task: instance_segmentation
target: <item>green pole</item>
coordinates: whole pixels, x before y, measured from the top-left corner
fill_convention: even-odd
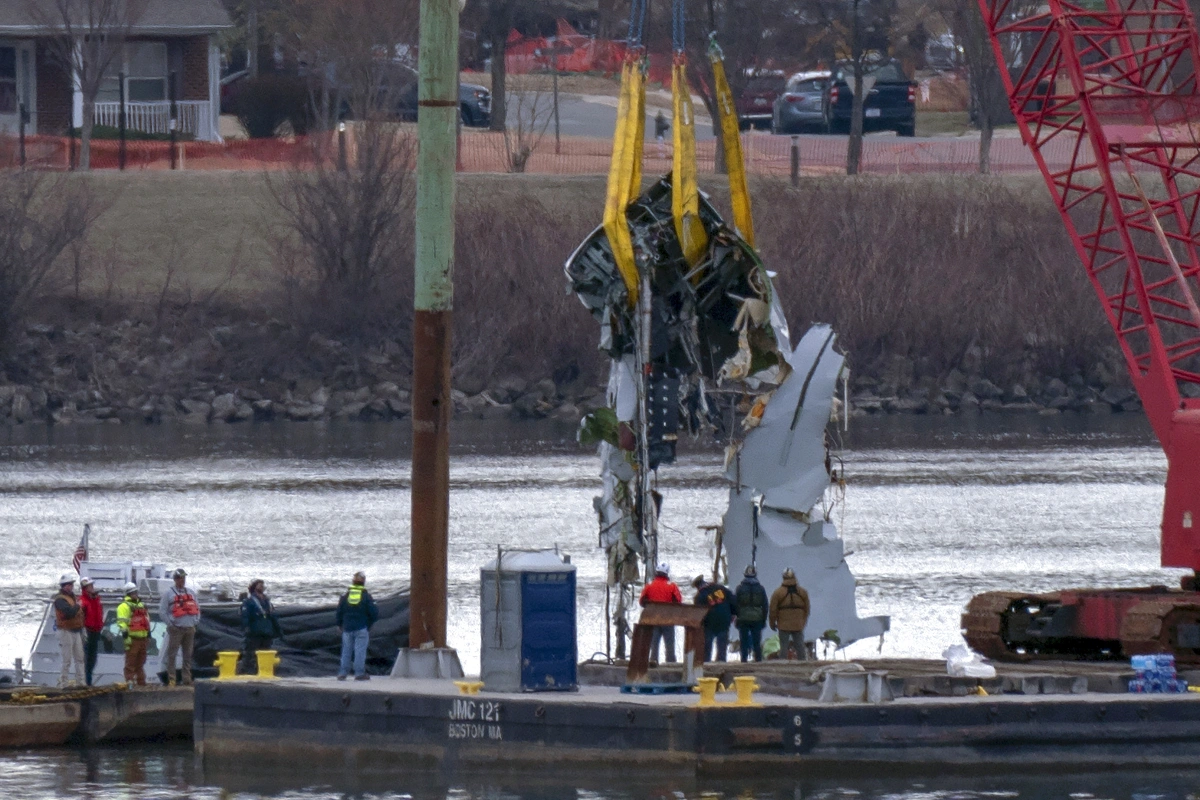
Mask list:
[[[449,489],[450,353],[452,324],[456,134],[458,114],[458,24],[459,0],[421,0],[419,69],[415,287],[413,331],[413,438],[411,500],[411,587],[409,648],[428,644],[444,648],[446,641]]]

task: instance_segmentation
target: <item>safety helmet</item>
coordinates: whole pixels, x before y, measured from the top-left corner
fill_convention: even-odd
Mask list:
[[[665,576],[669,576],[670,571],[668,562],[661,562],[657,565],[656,572],[657,574],[661,574]]]
[[[139,591],[136,583],[128,582],[123,585],[123,590],[125,594],[137,593]]]
[[[174,578],[186,577],[187,575],[186,571],[182,568],[178,568],[173,571],[172,576]]]
[[[783,573],[783,578],[785,579],[790,578],[794,578],[795,576],[793,569],[789,567]]]
[[[752,565],[748,565],[744,572],[744,577],[756,577],[756,568]]]
[[[60,586],[67,585],[73,585],[75,582],[75,575],[70,573],[63,573],[60,577],[59,584]]]

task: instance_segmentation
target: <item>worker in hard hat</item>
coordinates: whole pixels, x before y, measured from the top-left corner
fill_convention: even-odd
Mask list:
[[[758,580],[755,565],[748,565],[744,572],[744,578],[735,591],[735,601],[737,609],[737,626],[739,634],[741,661],[747,662],[752,652],[755,661],[761,662],[763,658],[761,638],[762,631],[767,621],[769,601],[764,588]]]
[[[159,610],[159,618],[167,624],[167,642],[162,661],[166,685],[172,685],[176,682],[175,665],[177,655],[182,649],[182,667],[180,679],[183,685],[193,684],[192,664],[196,627],[200,621],[201,612],[195,593],[186,586],[187,572],[180,567],[172,573],[173,585],[162,593]]]
[[[670,578],[668,562],[660,562],[656,568],[654,578],[643,588],[638,602],[644,607],[649,603],[682,604],[682,595],[678,587]],[[650,650],[650,660],[657,660],[660,642],[662,642],[665,658],[664,663],[675,663],[675,628],[670,625],[653,626]]]
[[[798,585],[794,572],[791,568],[787,568],[782,575],[782,583],[772,594],[769,611],[769,625],[773,630],[777,630],[780,648],[779,653],[780,658],[790,659],[789,649],[794,648],[798,660],[807,660],[807,650],[804,638],[804,631],[810,612],[810,601],[807,591]]]
[[[141,600],[138,588],[135,583],[129,582],[124,585],[124,598],[117,608],[117,624],[122,636],[125,650],[124,677],[127,683],[135,682],[139,686],[146,686],[145,667],[150,629],[150,620],[147,608]]]
[[[86,576],[80,579],[81,591],[80,602],[83,609],[84,618],[85,652],[85,668],[86,682],[89,687],[94,684],[94,672],[104,625],[104,612],[101,598],[93,581]]]
[[[83,631],[85,618],[82,606],[74,592],[75,576],[70,573],[63,573],[59,581],[59,591],[53,598],[55,620],[61,660],[61,670],[59,686],[84,685],[86,681]],[[69,679],[73,668],[74,680]]]
[[[254,579],[250,583],[241,607],[241,619],[244,632],[244,643],[241,666],[242,674],[255,674],[257,670],[257,653],[261,650],[270,650],[274,639],[283,635],[271,601],[265,592],[265,582],[261,579]]]
[[[337,626],[342,635],[341,658],[337,680],[345,680],[353,666],[356,681],[370,680],[366,670],[366,658],[369,641],[369,628],[378,618],[378,609],[372,598],[365,588],[366,574],[360,570],[352,576],[352,582],[346,593],[340,598],[336,613]]]

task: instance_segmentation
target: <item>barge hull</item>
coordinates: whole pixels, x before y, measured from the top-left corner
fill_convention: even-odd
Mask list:
[[[16,748],[60,745],[65,743],[79,727],[81,716],[81,705],[77,702],[22,705],[0,705],[0,748]]]
[[[901,768],[908,766],[977,769],[989,767],[1100,768],[1193,766],[1200,741],[1200,698],[1191,696],[1055,696],[906,699],[884,704],[824,704],[792,698],[760,696],[761,707],[697,708],[695,696],[629,696],[589,687],[572,694],[489,694],[463,698],[445,683],[432,681],[378,681],[366,687],[327,680],[217,683],[196,687],[195,746],[206,767],[236,769],[240,763],[303,763],[356,771],[406,768],[544,770],[547,766],[647,768],[679,775],[747,774],[766,768],[797,772],[873,765]]]

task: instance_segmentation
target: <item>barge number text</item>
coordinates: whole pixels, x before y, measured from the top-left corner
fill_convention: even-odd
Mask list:
[[[498,702],[456,699],[452,701],[449,713],[449,719],[455,721],[488,722],[497,723],[501,721],[500,716],[501,706]]]

